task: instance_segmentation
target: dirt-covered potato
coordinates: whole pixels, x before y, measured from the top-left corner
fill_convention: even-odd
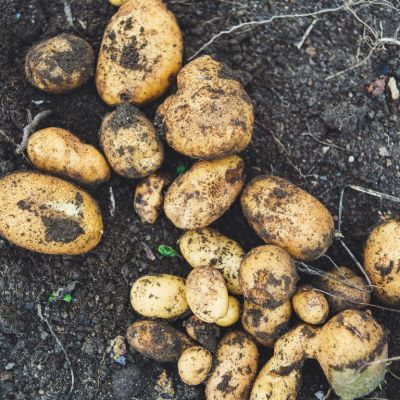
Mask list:
[[[210,370],[212,366],[212,356],[210,352],[206,349],[200,346],[194,346],[185,350],[182,354],[178,361],[178,369],[179,375],[181,379],[185,384],[193,386],[198,385],[204,382],[207,377]]]
[[[86,253],[95,247],[100,241],[103,231],[103,224],[101,214],[97,204],[89,194],[71,183],[58,178],[34,172],[26,171],[9,174],[0,179],[0,235],[17,245],[32,251],[48,254],[57,254],[72,255]]]
[[[186,299],[185,290],[185,282],[183,278],[174,275],[166,274],[158,275],[145,275],[136,280],[132,286],[130,294],[131,305],[135,311],[145,317],[170,319],[180,316],[188,311],[189,307]]]
[[[200,159],[215,159],[239,153],[247,147],[252,138],[254,119],[253,107],[250,99],[239,81],[227,67],[208,56],[203,56],[192,61],[183,68],[178,75],[178,90],[176,94],[167,98],[158,111],[157,119],[162,125],[167,143],[177,151],[187,156]]]
[[[123,104],[114,111],[106,115],[103,120],[99,134],[100,144],[113,170],[120,175],[127,178],[142,178],[150,175],[159,169],[163,161],[164,155],[163,145],[158,138],[154,127],[144,114],[132,105]]]
[[[188,335],[194,340],[200,344],[212,353],[214,353],[217,349],[218,342],[220,335],[220,328],[216,325],[212,323],[207,323],[199,319],[194,315],[193,315],[184,322],[184,326]]]
[[[93,146],[81,142],[79,138],[67,130],[55,127],[50,127],[36,132],[31,135],[28,141],[27,148],[27,153],[30,160],[34,166],[42,171],[68,178],[85,185],[96,185],[108,180],[111,173],[108,163],[102,154]]]
[[[315,289],[309,285],[302,285],[296,292],[292,299],[293,308],[298,317],[303,321],[310,324],[315,325],[321,324],[325,322],[329,314],[329,305],[327,300],[323,293]]]
[[[260,306],[246,299],[244,301],[241,321],[244,329],[256,339],[261,344],[268,347],[273,347],[277,339],[287,330],[292,313],[292,306],[290,300],[275,308],[271,309]]]
[[[227,314],[229,305],[228,292],[224,279],[220,272],[211,267],[202,267],[193,269],[188,276],[186,282],[186,297],[191,311],[201,320],[205,322],[212,323],[223,317]]]
[[[183,333],[175,329],[163,320],[140,320],[130,325],[127,330],[127,339],[129,344],[137,351],[145,356],[160,362],[177,362],[179,358],[184,351],[185,350],[193,345],[192,341]]]
[[[222,274],[225,280],[229,292],[233,294],[242,294],[239,281],[239,273],[240,265],[245,253],[241,246],[233,240],[210,228],[204,228],[185,232],[181,237],[179,241],[180,250],[182,255],[189,264],[194,268],[205,266],[211,266],[219,270]]]
[[[332,243],[334,228],[333,218],[324,205],[308,193],[284,179],[279,177],[265,175],[254,178],[244,189],[241,198],[241,202],[244,214],[249,223],[265,242],[277,245],[284,249],[293,257],[305,261],[315,260],[323,254]]]
[[[46,92],[58,94],[66,93],[75,90],[84,84],[93,76],[94,68],[94,53],[92,47],[86,40],[71,34],[62,34],[41,42],[35,45],[28,51],[25,61],[25,72],[28,82],[37,88]]]
[[[257,371],[258,359],[258,350],[256,344],[244,333],[240,331],[233,331],[224,336],[219,344],[216,356],[216,366],[206,385],[206,400],[247,400],[250,392],[251,387]]]
[[[99,55],[96,74],[96,84],[99,95],[108,105],[115,105],[124,102],[142,104],[155,99],[163,94],[181,68],[182,62],[183,43],[181,33],[175,17],[161,0],[136,0],[126,2],[111,19],[104,33]]]
[[[163,189],[170,182],[170,178],[165,174],[153,174],[143,179],[136,185],[134,196],[134,208],[142,223],[154,224],[157,220],[162,210],[163,198]]]
[[[244,177],[243,178],[244,163],[240,157],[236,156],[233,156],[223,159],[211,161],[201,161],[196,163],[187,171],[176,179],[170,186],[165,196],[164,205],[164,210],[166,215],[176,227],[187,230],[206,227],[219,218],[232,204],[242,189]]]
[[[253,249],[246,255],[242,261],[240,269],[240,283],[245,297],[255,303],[267,308],[274,308],[281,305],[291,298],[295,291],[298,278],[295,266],[288,253],[284,250],[274,245],[263,245]]]
[[[364,308],[370,303],[371,291],[365,279],[359,276],[347,267],[340,267],[331,270],[325,275],[316,278],[313,282],[314,287],[326,293],[326,300],[327,298],[332,313],[337,313],[346,309],[360,309]]]
[[[215,325],[216,324],[222,327],[227,327],[233,325],[239,320],[240,314],[240,303],[235,297],[231,296],[229,296],[228,301],[228,310],[225,316],[215,321]]]
[[[374,228],[370,234],[366,243],[364,254],[364,264],[365,270],[369,277],[374,286],[375,284],[374,293],[378,300],[386,304],[398,307],[400,304],[400,274],[399,270],[400,260],[400,219],[390,219]]]

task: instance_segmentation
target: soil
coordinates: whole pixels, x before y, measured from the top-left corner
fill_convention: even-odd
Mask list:
[[[103,212],[105,233],[100,245],[87,255],[76,257],[47,256],[26,251],[0,239],[0,399],[66,399],[70,385],[69,369],[63,352],[37,313],[39,304],[70,357],[75,374],[75,388],[70,398],[82,400],[99,399],[156,399],[159,394],[155,388],[157,378],[165,368],[173,382],[175,396],[161,393],[160,398],[203,399],[204,387],[189,387],[179,382],[175,366],[157,364],[129,350],[124,367],[117,364],[107,351],[110,340],[125,333],[128,325],[137,319],[129,304],[130,283],[143,274],[166,272],[186,276],[190,270],[180,258],[164,257],[156,252],[159,244],[175,246],[180,233],[163,215],[154,226],[142,225],[132,208],[134,181],[123,179],[114,174],[109,182],[92,192]],[[363,58],[369,50],[361,40],[364,28],[351,13],[342,11],[321,16],[300,50],[296,46],[313,19],[305,18],[276,20],[271,24],[243,29],[219,38],[204,52],[236,69],[255,107],[256,121],[254,140],[244,154],[247,179],[262,173],[272,173],[285,177],[309,191],[325,203],[337,220],[340,191],[348,184],[357,185],[400,196],[399,102],[392,101],[388,90],[377,96],[368,93],[367,86],[381,76],[393,76],[400,82],[400,58],[393,45],[378,51],[362,66],[331,80],[324,80],[327,76],[355,63],[358,48]],[[69,129],[85,141],[98,146],[98,133],[102,118],[110,109],[97,96],[93,80],[75,92],[65,95],[49,95],[30,86],[24,75],[24,57],[33,43],[63,33],[75,33],[87,39],[97,52],[105,26],[115,10],[106,0],[70,0],[75,27],[69,26],[62,1],[29,0],[0,0],[0,128],[9,138],[0,136],[0,174],[31,168],[25,157],[15,154],[15,143],[20,144],[29,109],[33,116],[45,109],[52,109],[52,115],[41,122],[39,127],[56,126]],[[214,34],[234,24],[277,14],[309,11],[331,6],[334,1],[170,0],[167,5],[176,15],[184,34],[186,60]],[[368,231],[386,214],[397,214],[399,207],[394,203],[348,189],[345,193],[343,223],[344,240],[359,260]],[[214,226],[219,230],[237,240],[248,250],[261,243],[242,216],[239,205],[235,204]],[[328,391],[329,387],[317,364],[311,361],[306,363],[299,400],[317,399],[316,393]],[[373,25],[381,22],[385,36],[393,35],[398,23],[398,16],[392,8],[360,7],[359,14]],[[373,308],[374,314],[387,328],[391,355],[400,355],[400,314]],[[388,373],[385,382],[369,398],[396,399],[400,390],[399,379]],[[51,291],[77,281],[73,295],[75,302],[48,302]],[[181,164],[189,166],[192,161],[168,149],[164,170],[176,175],[176,167]],[[334,243],[328,253],[340,265],[356,267],[339,243]],[[116,204],[115,216],[110,215],[110,186],[114,192]],[[152,119],[160,100],[142,109]],[[325,257],[314,264],[325,269],[331,266]],[[391,373],[400,375],[400,363],[390,364]],[[149,259],[149,249],[155,254],[155,260]],[[264,361],[269,352],[262,350]],[[174,324],[181,328],[182,320]]]

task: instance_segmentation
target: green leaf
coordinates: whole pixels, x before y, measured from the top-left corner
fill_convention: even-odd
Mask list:
[[[63,297],[63,301],[70,303],[71,303],[73,299],[71,294],[64,294]]]
[[[177,166],[176,171],[178,175],[179,173],[179,175],[184,173],[187,169],[187,167],[185,165],[181,164]]]
[[[171,246],[165,245],[161,245],[158,247],[158,251],[161,255],[169,257],[180,257],[179,253],[173,248]]]
[[[57,297],[56,293],[54,290],[50,295],[48,299],[49,302],[55,302]]]

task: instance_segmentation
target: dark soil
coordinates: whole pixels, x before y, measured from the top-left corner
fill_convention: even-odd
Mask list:
[[[100,245],[88,255],[77,257],[58,257],[30,253],[0,239],[0,399],[64,399],[70,386],[69,370],[63,352],[37,314],[36,308],[39,303],[70,356],[76,377],[73,399],[157,399],[155,383],[163,368],[167,368],[173,380],[176,400],[203,399],[203,387],[191,388],[180,383],[174,365],[163,366],[129,351],[125,368],[114,362],[106,351],[110,340],[125,333],[128,325],[137,318],[129,304],[130,283],[142,274],[165,272],[186,276],[190,268],[180,259],[163,257],[156,252],[159,244],[175,245],[180,233],[164,216],[153,226],[142,226],[132,207],[134,182],[114,175],[110,181],[93,192],[101,207],[105,224],[105,233]],[[392,101],[388,91],[378,96],[369,95],[365,87],[382,75],[394,76],[400,82],[400,57],[392,46],[375,53],[366,64],[333,80],[325,81],[326,76],[354,64],[364,27],[347,11],[322,16],[300,50],[295,46],[311,22],[310,18],[278,20],[269,25],[244,29],[218,39],[206,52],[237,71],[255,105],[256,121],[254,141],[244,153],[247,179],[262,173],[273,173],[287,178],[311,192],[325,203],[337,219],[340,190],[347,184],[355,184],[400,196],[399,102]],[[68,25],[62,0],[0,0],[0,128],[9,138],[0,137],[0,174],[31,167],[24,157],[15,155],[15,143],[20,143],[23,128],[27,123],[27,109],[34,115],[47,108],[54,112],[39,127],[56,126],[69,129],[87,142],[98,145],[98,133],[102,118],[109,109],[97,96],[93,80],[77,91],[66,95],[54,96],[38,91],[28,84],[24,76],[24,57],[32,44],[60,33],[75,33],[85,38],[98,50],[103,30],[115,9],[105,0],[71,0],[72,13],[75,18],[75,29]],[[282,13],[300,12],[331,6],[335,1],[169,0],[169,8],[175,12],[184,34],[187,58],[215,33],[239,22]],[[364,241],[369,231],[385,214],[398,212],[397,204],[348,190],[345,197],[343,231],[348,245],[360,260]],[[237,203],[214,225],[217,229],[237,240],[247,249],[261,243],[246,223]],[[328,384],[316,363],[311,361],[304,366],[304,378],[299,400],[311,400],[318,391],[328,392]],[[400,314],[373,309],[374,314],[385,326],[388,332],[391,355],[400,355]],[[385,36],[392,35],[399,23],[398,15],[390,8],[368,7],[359,11],[371,23],[382,21]],[[388,372],[386,382],[370,398],[399,399],[400,382]],[[76,280],[73,305],[65,302],[48,303],[49,293]],[[164,168],[173,174],[178,164],[190,165],[191,161],[169,150]],[[337,242],[328,252],[339,264],[354,267],[353,262]],[[114,190],[116,202],[115,217],[110,216],[109,186]],[[158,103],[142,108],[152,119]],[[392,363],[389,369],[400,376],[400,364]],[[152,262],[146,255],[148,245],[157,258]],[[328,269],[328,261],[323,259],[315,264]],[[364,43],[361,47],[362,56],[369,52]]]

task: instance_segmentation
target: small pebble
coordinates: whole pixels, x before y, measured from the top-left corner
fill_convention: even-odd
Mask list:
[[[355,159],[354,156],[351,155],[348,159],[349,162],[352,163],[353,163]]]
[[[8,371],[14,368],[15,364],[16,363],[11,362],[9,363],[7,363],[5,367],[5,370]]]

